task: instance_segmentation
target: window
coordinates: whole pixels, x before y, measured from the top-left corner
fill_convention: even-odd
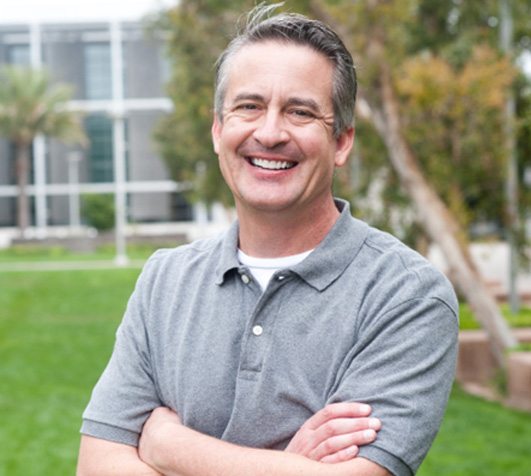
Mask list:
[[[30,49],[28,45],[11,45],[8,49],[8,63],[19,66],[30,66]]]
[[[112,82],[111,59],[110,45],[105,43],[94,43],[92,44],[86,44],[84,49],[85,71],[85,93],[86,99],[98,100],[109,99],[112,97]]]
[[[89,173],[91,182],[113,182],[113,131],[112,120],[106,116],[100,115],[92,115],[85,119],[86,132],[90,142],[90,149],[88,154],[89,162]]]

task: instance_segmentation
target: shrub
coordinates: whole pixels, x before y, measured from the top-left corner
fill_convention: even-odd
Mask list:
[[[115,215],[114,198],[112,194],[92,194],[82,196],[82,214],[87,223],[99,231],[105,231],[114,228],[115,220]]]

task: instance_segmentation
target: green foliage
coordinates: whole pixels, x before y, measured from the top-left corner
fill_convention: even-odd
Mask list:
[[[100,231],[106,231],[114,228],[115,218],[114,196],[111,194],[88,194],[82,196],[82,215],[88,224]]]
[[[514,71],[507,59],[500,56],[488,46],[482,45],[472,49],[469,57],[462,68],[456,68],[445,58],[424,53],[407,58],[398,71],[396,85],[402,96],[402,117],[407,126],[405,133],[433,186],[465,228],[474,220],[495,220],[502,225],[505,213],[504,190],[504,173],[506,161],[504,134],[504,104],[507,92],[514,78]]]
[[[208,202],[219,200],[226,204],[231,203],[231,196],[222,179],[212,145],[210,130],[212,122],[213,86],[213,64],[234,33],[234,26],[239,14],[245,6],[249,6],[251,2],[240,1],[230,2],[230,6],[222,2],[210,1],[185,1],[160,17],[157,27],[167,32],[169,39],[169,57],[172,62],[172,78],[167,90],[174,104],[173,111],[161,121],[155,133],[155,137],[172,176],[176,180],[192,182],[194,186],[189,198],[195,199],[200,198]]]
[[[513,352],[531,352],[531,343],[521,343],[512,349],[510,350]]]
[[[155,136],[160,151],[174,179],[193,183],[192,191],[188,193],[188,198],[195,200],[200,199],[209,203],[219,201],[227,205],[233,203],[232,196],[221,175],[211,139],[211,128],[213,116],[213,107],[214,65],[217,58],[236,33],[238,24],[244,21],[244,13],[250,10],[257,2],[250,0],[234,0],[230,2],[183,0],[177,6],[160,16],[154,27],[167,33],[169,38],[168,51],[172,67],[172,77],[168,86],[168,92],[174,104],[174,110],[159,123]],[[300,11],[306,8],[307,1],[289,2],[288,7]]]
[[[65,102],[71,98],[71,88],[61,84],[52,84],[48,75],[45,71],[12,66],[3,66],[0,70],[0,134],[15,145],[17,183],[18,187],[17,208],[17,223],[22,235],[29,224],[29,202],[26,189],[29,173],[29,163],[30,147],[33,140],[37,135],[41,134],[55,138],[63,142],[83,145],[87,142],[80,123],[79,115],[65,108]]]
[[[37,134],[49,135],[65,142],[84,144],[86,140],[77,115],[65,109],[63,104],[71,98],[71,88],[63,84],[52,85],[46,71],[25,68],[16,66],[3,66],[0,70],[0,135],[20,145],[29,145]]]
[[[499,1],[471,2],[442,2],[435,0],[402,0],[367,2],[353,2],[349,0],[305,1],[286,1],[285,10],[302,12],[332,23],[339,31],[355,58],[361,88],[367,97],[378,102],[373,92],[379,80],[368,45],[368,40],[379,34],[385,38],[385,57],[391,66],[400,93],[404,132],[431,183],[465,228],[473,222],[486,221],[502,226],[505,222],[504,180],[506,159],[503,147],[503,99],[515,83],[518,109],[518,145],[522,162],[529,158],[531,119],[528,80],[516,76],[509,59],[498,53],[499,33]],[[156,136],[161,151],[175,179],[194,182],[195,198],[231,203],[230,194],[221,177],[210,139],[213,87],[213,63],[234,33],[237,19],[255,3],[243,0],[229,2],[184,0],[159,19],[157,26],[169,34],[169,56],[173,63],[172,78],[168,87],[176,109],[159,124]],[[357,121],[357,165],[337,171],[336,192],[351,201],[359,216],[414,242],[420,230],[409,212],[411,206],[386,158],[386,152],[381,140],[368,125]],[[529,2],[518,0],[511,2],[515,27],[515,52],[531,48]],[[524,204],[531,201],[531,195],[526,192],[522,198]]]
[[[404,0],[365,2],[338,1],[320,3],[325,14],[341,32],[358,65],[358,74],[361,90],[371,103],[380,105],[381,99],[378,93],[380,57],[389,65],[400,99],[401,128],[425,175],[464,228],[475,222],[490,222],[501,228],[506,224],[504,185],[507,159],[504,143],[504,115],[505,99],[510,91],[515,92],[519,106],[517,123],[522,128],[518,130],[519,154],[523,161],[531,141],[523,119],[529,116],[529,80],[517,75],[512,58],[499,53],[499,1],[473,2],[439,2],[435,0]],[[384,171],[390,167],[379,159],[381,152],[372,137],[365,147],[363,167],[372,167],[372,172],[363,175],[360,190],[370,190],[370,183],[375,177],[384,177],[384,190],[397,185],[393,171]],[[511,2],[515,27],[515,52],[529,47],[529,18],[521,15],[529,11],[529,3],[519,0]],[[410,207],[407,199],[397,201],[396,193],[383,191],[380,196],[384,208]],[[375,36],[383,40],[383,51],[377,56],[369,43]],[[357,133],[357,142],[363,150],[366,134]],[[413,222],[406,224],[406,235],[413,235]],[[397,229],[390,219],[386,228]]]

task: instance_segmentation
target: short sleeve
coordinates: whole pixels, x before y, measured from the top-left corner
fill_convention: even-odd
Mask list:
[[[405,301],[387,310],[383,314],[367,320],[360,328],[357,342],[346,371],[328,401],[358,401],[370,404],[373,409],[372,415],[381,419],[383,425],[374,444],[361,447],[359,455],[380,464],[398,476],[409,476],[415,473],[430,447],[440,425],[447,403],[455,372],[458,324],[456,304],[433,297],[421,297]]]
[[[124,317],[117,331],[114,349],[110,360],[93,391],[88,405],[83,415],[82,433],[87,435],[120,443],[137,446],[142,426],[152,410],[161,405],[159,396],[153,376],[146,325],[146,321],[149,310],[149,299],[153,270],[156,261],[156,254],[146,265],[138,280],[134,291],[128,303]]]

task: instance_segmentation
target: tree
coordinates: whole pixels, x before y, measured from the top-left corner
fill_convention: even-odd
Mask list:
[[[467,250],[468,225],[478,218],[504,224],[503,167],[505,159],[500,141],[503,96],[514,81],[514,72],[509,61],[497,52],[496,16],[497,1],[480,2],[440,2],[436,0],[313,0],[288,3],[288,9],[306,12],[331,24],[340,32],[359,65],[360,98],[358,102],[357,149],[363,161],[363,172],[348,170],[339,173],[337,185],[349,194],[356,210],[362,210],[358,196],[377,184],[384,183],[382,214],[386,220],[392,220],[397,203],[416,208],[416,219],[399,223],[408,232],[421,229],[428,239],[440,245],[447,258],[455,283],[489,333],[497,357],[503,365],[503,352],[515,343],[497,306],[474,266]],[[194,38],[194,48],[172,42],[172,56],[187,58],[178,64],[179,74],[194,80],[189,84],[211,84],[212,68],[197,69],[192,53],[216,48],[216,55],[227,43],[205,26],[216,22],[218,31],[226,31],[225,20],[233,22],[245,2],[232,2],[229,6],[219,1],[183,2],[174,11],[182,8],[192,15],[183,22],[170,21],[181,38]],[[174,133],[179,130],[190,132],[188,142],[207,142],[211,120],[200,122],[197,111],[209,110],[211,102],[211,85],[209,93],[172,124],[164,140],[183,155],[187,152]],[[189,100],[187,94],[174,94],[177,109]],[[524,19],[526,10],[525,1],[517,1],[517,9]],[[193,172],[192,163],[181,162],[176,168]]]
[[[35,137],[40,134],[56,138],[64,142],[84,144],[86,140],[77,115],[65,109],[65,103],[71,96],[70,89],[63,85],[51,85],[48,75],[43,71],[12,66],[5,66],[0,71],[0,135],[11,141],[15,148],[16,179],[18,187],[17,212],[17,225],[23,237],[29,224],[29,201],[27,191],[29,177],[31,150],[31,146]]]
[[[362,115],[372,123],[386,147],[389,159],[394,169],[416,210],[417,221],[421,224],[431,241],[439,245],[449,265],[451,277],[489,334],[492,346],[499,363],[504,366],[504,353],[516,343],[492,296],[484,284],[470,257],[466,241],[466,234],[453,213],[437,193],[437,189],[427,180],[418,155],[422,148],[413,149],[413,140],[408,135],[408,114],[401,103],[397,85],[409,77],[403,73],[404,62],[412,56],[408,27],[412,21],[417,20],[412,12],[418,12],[419,3],[409,0],[373,0],[359,3],[343,2],[330,9],[318,8],[316,13],[341,30],[359,56],[364,58],[364,68],[366,75],[362,83],[359,102]],[[444,75],[451,75],[444,62],[430,65],[437,71],[432,79],[444,81]],[[493,84],[473,80],[480,76],[476,67],[469,74],[473,76],[472,83],[485,94]],[[424,114],[432,112],[438,103],[432,99],[424,104]],[[509,78],[496,89],[501,92],[511,82]],[[347,22],[339,23],[335,18],[349,18]],[[430,121],[431,127],[438,127],[438,121]],[[412,81],[418,86],[419,78],[414,75]],[[447,96],[448,92],[441,88],[440,92]],[[451,160],[451,155],[446,154],[446,160]],[[464,134],[465,139],[471,135]],[[455,139],[462,139],[461,135]]]
[[[192,200],[199,199],[208,203],[218,201],[226,205],[232,205],[232,196],[221,175],[213,149],[210,135],[213,113],[213,84],[214,63],[235,33],[239,22],[244,20],[242,13],[249,10],[257,3],[253,0],[234,0],[227,2],[216,0],[181,0],[176,7],[162,13],[154,23],[153,28],[164,31],[168,37],[168,49],[169,57],[172,62],[172,76],[168,86],[168,92],[174,106],[173,111],[160,122],[155,133],[155,137],[162,155],[174,180],[194,183],[188,197]],[[297,3],[303,4],[307,2],[290,2],[291,8]]]
[[[195,184],[188,196],[192,201],[199,198],[207,202],[220,201],[225,204],[232,204],[232,198],[221,176],[210,138],[210,129],[212,122],[213,84],[213,65],[232,35],[239,13],[252,4],[243,0],[230,2],[230,8],[222,2],[182,0],[178,5],[159,17],[155,27],[166,32],[169,38],[168,49],[172,63],[172,77],[167,89],[174,106],[173,111],[160,122],[155,133],[155,137],[162,155],[174,180],[189,182]]]

